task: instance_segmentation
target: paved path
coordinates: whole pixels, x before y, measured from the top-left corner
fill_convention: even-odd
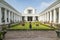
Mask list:
[[[6,35],[5,40],[60,40],[60,39],[58,39],[55,32],[53,31],[8,31]]]

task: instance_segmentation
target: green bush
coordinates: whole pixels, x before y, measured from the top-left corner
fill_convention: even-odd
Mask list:
[[[4,39],[3,38],[3,32],[0,32],[0,40]]]

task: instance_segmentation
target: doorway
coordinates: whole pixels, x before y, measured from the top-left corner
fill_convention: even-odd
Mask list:
[[[28,17],[28,21],[32,21],[32,18],[34,17]]]

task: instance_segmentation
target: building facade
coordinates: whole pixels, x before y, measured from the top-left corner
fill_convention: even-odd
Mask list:
[[[58,0],[55,2],[47,8],[42,12],[40,14],[40,18],[39,18],[41,22],[44,22],[56,24],[60,24],[60,0]]]
[[[17,11],[11,6],[9,4],[2,0],[0,0],[0,25],[5,24],[7,24],[19,22],[21,21],[21,14]]]
[[[45,22],[49,23],[60,24],[60,0],[58,0],[51,5],[39,14],[36,13],[36,9],[35,9],[31,7],[26,8],[23,13],[21,13],[16,10],[7,3],[5,1],[1,0],[0,1],[0,25],[4,24],[8,24],[22,21],[36,21]]]
[[[33,7],[29,7],[25,9],[24,12],[23,14],[22,12],[22,21],[31,21],[31,22],[35,21],[39,21],[39,14],[36,13],[36,9],[32,8]]]

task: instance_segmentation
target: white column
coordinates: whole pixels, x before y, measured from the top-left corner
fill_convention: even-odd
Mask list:
[[[17,17],[18,18],[17,21],[19,20],[18,14]]]
[[[2,16],[1,7],[0,8],[0,25],[2,24],[2,18],[1,20]],[[2,29],[2,27],[0,26],[0,32]]]
[[[56,23],[56,10],[54,9],[53,15],[54,15],[53,19],[54,21],[52,22]]]
[[[15,12],[14,14],[14,23],[15,21]]]
[[[16,13],[15,15],[15,23],[16,21]]]
[[[13,20],[13,11],[12,13],[12,22]]]
[[[22,21],[22,16],[19,17],[20,21]]]
[[[46,14],[46,22],[48,22],[48,11]]]
[[[16,21],[16,13],[15,15],[15,23]]]
[[[8,15],[9,15],[8,21],[9,19],[9,24],[10,22],[10,10]]]
[[[17,23],[17,16],[17,15],[15,13],[15,17],[16,17],[15,19]]]
[[[49,22],[49,13],[47,13],[47,22]]]
[[[43,22],[45,22],[45,15],[43,15],[43,16],[42,19],[43,17]]]
[[[7,10],[5,8],[5,24],[7,24]]]
[[[47,11],[47,22],[49,22],[49,13]]]
[[[52,12],[50,10],[50,24],[52,21]]]
[[[17,23],[19,19],[19,17],[18,19],[18,14],[16,20],[17,18]]]
[[[21,16],[19,16],[19,21],[21,21]]]
[[[33,16],[33,21],[35,21],[35,16]]]
[[[13,14],[13,23],[14,21],[14,12]]]
[[[25,16],[25,21],[27,21],[27,16]]]
[[[46,23],[47,21],[47,12],[46,14]]]
[[[20,23],[20,16],[18,16],[18,20]]]
[[[60,7],[59,9],[59,25],[60,23]]]
[[[41,15],[41,20],[42,21],[43,21],[42,18],[43,19]]]
[[[15,22],[17,21],[16,17],[17,18],[15,13]]]
[[[1,17],[2,19],[1,10],[1,6],[0,9],[0,25],[1,23]]]
[[[44,23],[45,21],[45,13],[44,15]]]
[[[48,20],[50,24],[50,12],[48,12]]]
[[[46,12],[45,15],[45,23],[46,21],[47,18],[46,17]]]
[[[47,12],[46,14],[46,23],[47,21]]]
[[[14,15],[14,23],[15,21],[15,13]]]
[[[19,16],[19,21],[23,20],[22,19],[21,20],[22,16]]]

